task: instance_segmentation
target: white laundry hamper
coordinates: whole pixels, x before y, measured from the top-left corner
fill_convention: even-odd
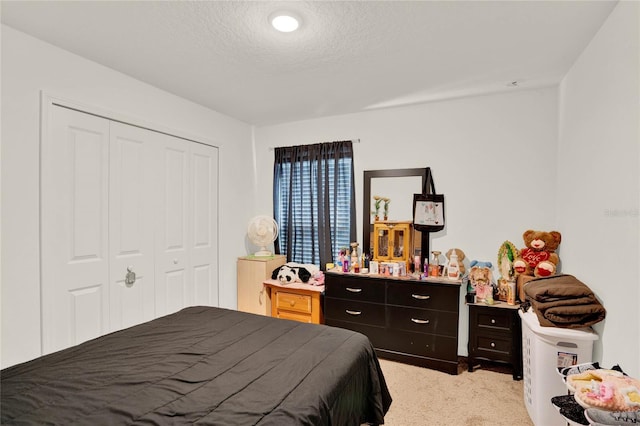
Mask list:
[[[542,327],[531,307],[526,313],[519,309],[519,314],[522,320],[523,373],[524,385],[524,401],[529,415],[535,426],[566,426],[566,421],[551,403],[551,397],[567,394],[567,389],[558,372],[557,368],[583,363],[592,362],[593,342],[598,339],[598,335],[590,328],[571,329],[556,327]]]

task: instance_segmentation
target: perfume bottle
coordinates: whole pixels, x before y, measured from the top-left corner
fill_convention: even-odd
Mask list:
[[[358,245],[360,245],[356,242],[352,242],[350,245],[352,249],[351,252],[351,263],[352,267],[356,267],[355,266],[358,262]]]
[[[441,253],[440,251],[432,251],[433,258],[432,262],[429,263],[429,276],[433,277],[437,277],[440,275],[439,262],[439,257]]]

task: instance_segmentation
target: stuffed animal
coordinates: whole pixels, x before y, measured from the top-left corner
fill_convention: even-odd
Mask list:
[[[318,271],[314,276],[313,274],[313,284],[317,285],[319,286],[324,285],[325,280],[325,276],[323,272],[322,271]]]
[[[561,241],[561,234],[556,231],[547,232],[543,231],[527,230],[523,235],[524,242],[526,247],[520,250],[519,255],[513,262],[513,268],[516,275],[522,275],[540,277],[546,277],[555,275],[559,261],[559,256],[555,253]]]
[[[293,262],[289,262],[273,270],[271,278],[275,280],[278,280],[284,284],[296,282],[308,283],[311,277],[315,276],[319,272],[319,268],[311,264],[302,264]]]
[[[470,286],[476,294],[476,301],[484,301],[490,297],[493,298],[493,280],[491,268],[493,263],[474,260],[470,262],[470,269],[468,277]]]
[[[449,262],[450,264],[451,253],[455,250],[457,257],[458,264],[458,268],[460,272],[460,276],[464,276],[466,271],[464,264],[465,255],[463,251],[457,248],[453,248],[449,250],[445,254],[447,261],[444,267],[444,275],[448,274],[447,273]]]

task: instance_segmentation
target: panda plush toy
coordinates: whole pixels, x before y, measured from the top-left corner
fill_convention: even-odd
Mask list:
[[[308,283],[312,276],[320,270],[314,265],[309,265],[290,262],[275,269],[272,274],[271,278],[275,280],[279,280],[281,283],[286,284],[297,282]]]

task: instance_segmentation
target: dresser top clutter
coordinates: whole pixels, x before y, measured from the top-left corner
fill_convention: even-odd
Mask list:
[[[462,279],[457,279],[453,280],[443,276],[431,277],[414,276],[413,274],[409,274],[398,276],[386,275],[378,273],[363,273],[345,272],[338,270],[338,266],[333,268],[325,273],[340,276],[353,277],[376,280],[393,280],[400,283],[406,282],[408,284],[445,284],[457,287],[460,287],[462,283]]]

